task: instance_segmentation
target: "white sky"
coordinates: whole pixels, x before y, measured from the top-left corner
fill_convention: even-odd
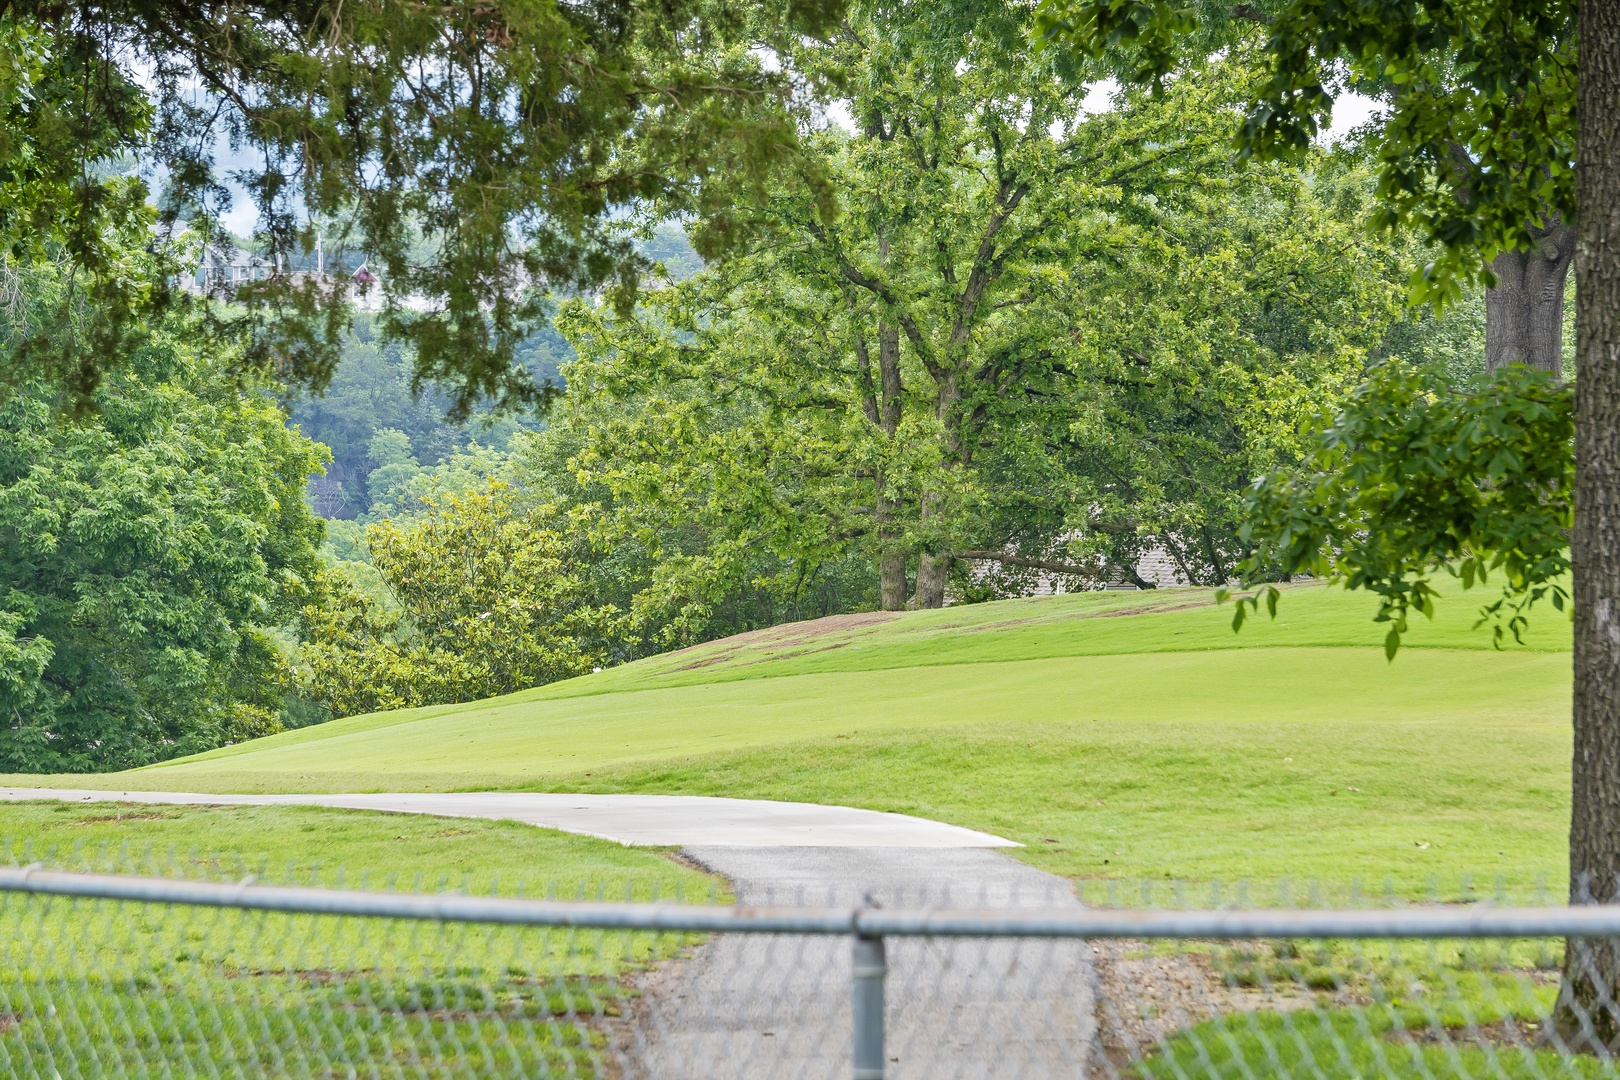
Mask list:
[[[1353,93],[1344,93],[1336,98],[1331,124],[1325,133],[1327,141],[1336,142],[1369,118],[1379,107],[1379,101]],[[1081,110],[1089,115],[1107,111],[1112,107],[1112,97],[1119,87],[1115,79],[1106,79],[1091,86],[1081,104]],[[821,115],[827,122],[849,131],[855,131],[847,100],[838,100],[827,106]]]

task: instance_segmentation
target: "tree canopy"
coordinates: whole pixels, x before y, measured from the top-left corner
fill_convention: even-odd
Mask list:
[[[781,181],[737,211],[760,236],[721,265],[648,297],[635,318],[576,301],[560,320],[581,359],[568,367],[570,421],[589,432],[579,465],[612,487],[622,513],[699,523],[728,542],[687,569],[699,576],[763,547],[805,568],[858,548],[874,561],[883,607],[940,605],[951,573],[962,596],[1046,571],[1096,581],[1133,571],[1144,549],[1167,546],[1187,580],[1220,583],[1245,552],[1238,534],[1241,490],[1253,474],[1297,457],[1296,418],[1347,389],[1399,316],[1400,254],[1365,234],[1365,178],[1350,162],[1238,167],[1227,146],[1249,73],[1241,58],[1205,67],[1157,96],[1128,91],[1112,110],[1088,118],[1079,107],[1086,87],[1058,64],[1006,65],[998,44],[1027,30],[1027,11],[994,3],[953,7],[959,35],[941,35],[934,15],[858,5],[827,43],[800,47],[792,62],[848,72],[855,132],[808,125],[801,141],[835,194],[836,220],[822,218],[810,185]]]
[[[1366,143],[1378,155],[1380,215],[1385,224],[1411,224],[1439,247],[1439,255],[1415,276],[1416,296],[1455,298],[1463,283],[1480,280],[1499,251],[1534,248],[1549,224],[1575,217],[1576,4],[1571,0],[1360,0],[1267,0],[1236,4],[1206,0],[1188,5],[1165,0],[1042,0],[1039,21],[1044,41],[1112,61],[1114,69],[1137,81],[1160,83],[1179,76],[1185,61],[1246,40],[1261,40],[1270,65],[1267,77],[1256,85],[1236,141],[1247,156],[1285,156],[1306,151],[1330,118],[1335,96],[1352,89],[1380,97],[1386,118],[1365,132]]]
[[[192,349],[183,326],[158,329],[97,389],[95,415],[73,423],[60,420],[49,379],[25,383],[0,402],[0,715],[0,768],[13,772],[59,772],[126,768],[280,730],[288,662],[280,628],[290,621],[320,566],[315,552],[323,530],[304,502],[305,484],[320,469],[325,450],[287,427],[275,401],[259,393],[240,393],[224,375],[229,361]]]
[[[83,405],[101,376],[136,348],[144,318],[182,301],[169,282],[179,260],[154,276],[130,265],[112,236],[146,229],[154,220],[140,167],[161,170],[160,233],[188,218],[198,243],[220,239],[211,225],[237,185],[259,211],[255,240],[277,271],[233,287],[231,308],[205,306],[207,333],[237,343],[237,366],[317,388],[329,381],[347,321],[353,281],[290,272],[319,237],[328,252],[361,251],[381,278],[383,330],[412,344],[413,384],[441,383],[459,415],[481,398],[532,404],[542,392],[514,358],[517,348],[550,317],[545,291],[604,289],[628,304],[648,263],[612,219],[637,206],[692,214],[700,250],[721,250],[739,229],[729,206],[791,151],[794,134],[783,107],[795,86],[765,62],[763,49],[824,25],[836,8],[819,0],[765,1],[747,22],[727,4],[680,0],[649,7],[621,1],[424,5],[394,0],[331,4],[294,0],[158,3],[144,0],[79,5],[0,3],[0,107],[7,119],[0,145],[0,248],[15,268],[56,261],[72,270],[61,310],[81,312],[82,333],[31,335],[3,367],[14,383],[26,372],[50,371]],[[256,163],[225,178],[212,168],[216,147],[226,143]]]

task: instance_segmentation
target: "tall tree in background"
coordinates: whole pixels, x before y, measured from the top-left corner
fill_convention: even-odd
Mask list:
[[[582,359],[569,367],[571,421],[591,430],[581,465],[613,486],[625,508],[705,521],[742,558],[762,546],[807,566],[857,545],[874,559],[882,608],[940,606],[952,571],[968,586],[965,564],[1096,577],[1132,570],[1144,546],[1169,545],[1192,581],[1220,581],[1240,555],[1236,514],[1247,477],[1291,455],[1292,409],[1345,388],[1396,313],[1393,259],[1367,242],[1356,211],[1356,186],[1280,166],[1234,168],[1227,143],[1246,72],[1240,62],[1209,66],[1159,99],[1133,92],[1114,109],[1088,118],[1080,107],[1085,90],[1060,65],[1007,63],[1007,47],[1029,33],[1025,9],[991,2],[939,6],[927,12],[859,6],[825,45],[806,45],[789,58],[801,67],[846,71],[856,131],[825,128],[804,135],[839,201],[834,223],[819,215],[811,186],[782,183],[738,211],[762,237],[724,265],[650,297],[635,320],[576,302],[561,321]],[[1279,403],[1268,420],[1251,413],[1267,397]],[[692,572],[713,572],[718,549]]]
[[[1423,226],[1442,254],[1415,283],[1417,299],[1447,295],[1503,257],[1557,264],[1564,246],[1558,231],[1572,225],[1577,307],[1573,525],[1569,552],[1574,571],[1574,750],[1570,862],[1572,902],[1620,902],[1620,600],[1620,1],[1556,0],[1419,1],[1280,0],[1271,4],[1185,8],[1164,0],[1044,0],[1043,17],[1048,38],[1120,60],[1127,75],[1161,81],[1188,50],[1218,47],[1239,19],[1259,18],[1272,59],[1271,79],[1254,101],[1239,141],[1257,156],[1293,152],[1308,144],[1347,78],[1375,91],[1390,87],[1388,118],[1372,142],[1382,159],[1380,190],[1387,221]],[[1526,559],[1518,548],[1526,515],[1475,513],[1488,499],[1489,475],[1470,470],[1475,450],[1494,438],[1518,440],[1518,450],[1550,462],[1538,494],[1555,511],[1568,503],[1566,430],[1532,381],[1529,391],[1481,407],[1498,412],[1498,431],[1467,423],[1460,439],[1426,456],[1451,482],[1442,498],[1408,508],[1398,531],[1367,521],[1389,541],[1375,552],[1395,574],[1347,576],[1405,602],[1455,555],[1464,553],[1463,571],[1508,567],[1509,596],[1559,595],[1560,558]],[[1620,951],[1612,941],[1567,948],[1558,1019],[1562,1037],[1582,1046],[1620,1047],[1620,1018],[1612,992],[1620,983]],[[1516,331],[1492,334],[1496,363],[1520,359],[1551,367],[1544,350]],[[1327,512],[1292,546],[1309,561],[1330,558],[1312,542],[1356,526]],[[1393,445],[1419,449],[1436,444],[1416,429]],[[1288,530],[1304,522],[1285,514],[1279,544],[1291,546]],[[1545,297],[1558,276],[1537,270]]]
[[[820,0],[782,0],[741,35],[742,21],[730,5],[699,0],[643,5],[621,0],[574,3],[468,0],[430,6],[399,0],[183,0],[70,4],[0,0],[0,249],[11,266],[61,260],[90,314],[77,331],[29,337],[0,368],[12,382],[46,371],[86,403],[101,375],[136,348],[146,319],[179,299],[165,283],[177,261],[151,277],[122,258],[106,236],[148,220],[149,192],[130,168],[144,163],[166,170],[163,223],[191,216],[201,237],[230,195],[212,160],[224,143],[255,162],[232,175],[259,210],[255,239],[279,269],[311,249],[320,229],[328,251],[359,250],[382,272],[382,330],[413,344],[414,380],[442,383],[458,416],[484,396],[512,404],[542,401],[544,392],[516,360],[516,349],[551,313],[537,289],[606,289],[627,305],[647,262],[609,220],[626,205],[650,199],[694,214],[700,249],[724,248],[737,224],[728,212],[737,190],[760,181],[791,149],[794,131],[781,106],[793,90],[786,75],[767,70],[760,51],[823,25],[835,7]],[[349,284],[277,271],[234,288],[235,309],[208,308],[211,334],[240,341],[240,365],[319,389],[330,377],[348,318]]]

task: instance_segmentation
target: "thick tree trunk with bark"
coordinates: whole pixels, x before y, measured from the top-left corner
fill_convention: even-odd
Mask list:
[[[886,611],[898,611],[905,610],[907,605],[906,553],[902,550],[886,550],[880,553],[879,559],[880,609]]]
[[[1620,0],[1582,0],[1579,11],[1578,167],[1575,266],[1577,280],[1576,483],[1572,556],[1574,564],[1574,738],[1570,858],[1572,902],[1614,902],[1620,866]],[[1611,941],[1568,943],[1557,1023],[1566,1040],[1620,1046],[1620,952]]]
[[[858,370],[863,386],[863,409],[869,422],[877,427],[892,441],[898,430],[901,417],[902,397],[898,328],[880,321],[878,327],[878,371],[875,380],[871,369],[871,358],[865,337],[857,335],[855,342]],[[906,551],[900,547],[895,519],[899,508],[889,493],[888,478],[880,468],[875,478],[875,519],[879,546],[878,565],[881,610],[903,611],[906,606]]]
[[[943,607],[947,574],[953,558],[947,554],[932,554],[924,553],[919,555],[915,594],[912,607],[919,609]]]
[[[1498,283],[1486,293],[1487,321],[1486,368],[1489,373],[1516,362],[1556,374],[1561,371],[1565,286],[1575,247],[1576,230],[1556,219],[1548,228],[1530,230],[1537,242],[1531,251],[1502,251],[1491,264]]]
[[[906,551],[897,547],[893,522],[895,507],[885,492],[879,491],[879,503],[881,516],[879,569],[881,609],[888,611],[900,611],[906,608]],[[899,329],[881,321],[878,330],[880,399],[878,409],[878,425],[892,441],[899,428],[902,406]]]

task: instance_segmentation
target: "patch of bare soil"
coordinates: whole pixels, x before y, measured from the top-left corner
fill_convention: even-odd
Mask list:
[[[713,665],[733,658],[745,650],[764,645],[792,646],[807,644],[826,634],[858,629],[891,621],[900,616],[899,612],[878,611],[829,616],[803,622],[789,623],[736,635],[725,640],[725,647],[678,666],[674,670],[691,670]],[[695,650],[709,648],[716,644],[711,642],[666,654],[673,658]],[[841,647],[841,643],[826,648]]]
[[[151,820],[168,820],[179,816],[177,811],[130,811],[118,813],[84,817],[70,823],[73,826],[87,826],[99,824]]]
[[[1156,1052],[1162,1041],[1175,1032],[1220,1016],[1253,1011],[1285,1011],[1315,1007],[1317,996],[1302,988],[1242,988],[1229,985],[1206,956],[1200,954],[1152,955],[1142,941],[1121,940],[1093,942],[1098,988],[1098,1031],[1105,1057],[1102,1076],[1116,1076],[1121,1069]]]
[[[693,944],[682,948],[676,955],[622,977],[620,981],[623,992],[617,1011],[606,1014],[592,1026],[598,1029],[615,1050],[599,1063],[605,1080],[656,1080],[643,1074],[640,1060],[646,1048],[648,1033],[658,1028],[653,1002],[660,995],[678,994],[685,966],[693,961],[701,944]],[[690,860],[697,869],[707,869],[700,863]]]
[[[1389,1032],[1384,1038],[1392,1042],[1429,1046],[1478,1047],[1488,1045],[1498,1050],[1536,1050],[1542,1038],[1541,1026],[1537,1021],[1507,1020],[1454,1028],[1421,1027]]]
[[[1033,616],[971,625],[971,629],[975,631],[1004,629],[1024,625],[1059,625],[1067,622],[1114,618],[1198,609],[1213,606],[1213,601],[1207,597],[1196,600],[1179,597],[1172,599],[1149,601],[1111,610],[1090,612],[1077,612],[1048,617]],[[940,625],[929,629],[943,629],[948,627]],[[971,624],[958,624],[964,627]]]
[[[1076,617],[1089,618],[1110,618],[1144,614],[1163,613],[1204,608],[1214,606],[1214,600],[1207,595],[1200,599],[1177,598],[1150,602],[1135,607],[1115,609]]]

